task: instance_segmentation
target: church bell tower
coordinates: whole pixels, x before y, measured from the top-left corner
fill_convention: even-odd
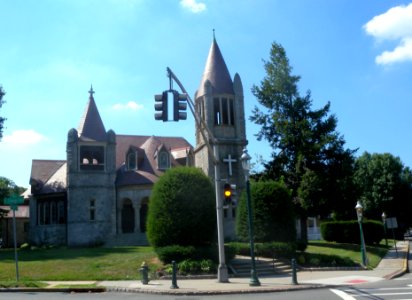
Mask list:
[[[68,201],[67,210],[67,245],[72,246],[90,246],[103,244],[109,236],[115,234],[115,178],[116,174],[115,163],[116,139],[115,133],[111,130],[106,132],[93,97],[94,92],[92,87],[89,92],[89,100],[77,130],[73,128],[68,132],[67,151],[67,197]]]
[[[195,165],[203,169],[206,175],[210,177],[215,184],[219,184],[222,192],[225,184],[236,185],[236,189],[233,191],[232,204],[224,205],[224,233],[226,238],[235,238],[236,199],[240,196],[240,191],[244,190],[245,186],[245,179],[240,159],[243,149],[247,145],[245,126],[244,101],[243,88],[240,76],[236,73],[232,81],[232,79],[215,38],[213,36],[213,41],[209,52],[204,71],[199,87],[195,95],[195,107],[198,114],[206,124],[215,138],[215,142],[218,148],[219,157],[217,157],[220,176],[216,181],[214,170],[214,163],[212,158],[209,154],[207,145],[201,133],[198,125],[196,125]],[[206,133],[206,138],[210,140],[210,138]]]

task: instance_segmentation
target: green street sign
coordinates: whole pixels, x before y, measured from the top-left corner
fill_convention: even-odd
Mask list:
[[[4,202],[7,206],[8,204],[12,210],[17,210],[18,205],[24,203],[24,198],[15,194],[14,194],[4,200]]]

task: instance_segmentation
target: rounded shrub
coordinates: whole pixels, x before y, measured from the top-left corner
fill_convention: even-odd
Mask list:
[[[200,169],[192,167],[180,167],[170,169],[164,173],[154,185],[150,199],[147,222],[147,236],[150,244],[154,247],[161,247],[174,245],[187,246],[202,246],[211,244],[215,236],[216,226],[215,201],[214,190],[210,180]]]
[[[251,201],[253,210],[254,224],[254,236],[256,242],[270,242],[274,241],[283,242],[296,242],[296,234],[295,221],[290,193],[283,182],[267,181],[260,181],[258,182],[251,182]],[[249,237],[248,226],[248,222],[247,197],[246,192],[242,193],[238,209],[238,215],[236,227],[238,238],[242,241],[248,241]]]

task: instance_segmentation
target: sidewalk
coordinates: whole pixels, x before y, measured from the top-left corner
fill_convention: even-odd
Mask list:
[[[265,277],[259,277],[261,286],[253,287],[249,286],[249,278],[230,278],[228,283],[218,283],[216,279],[187,279],[177,280],[178,289],[171,289],[172,280],[154,280],[145,285],[136,280],[122,281],[103,281],[99,282],[91,281],[61,282],[46,282],[50,285],[44,289],[0,289],[0,291],[50,292],[57,291],[67,291],[84,292],[88,290],[74,289],[54,289],[56,285],[63,284],[67,285],[74,284],[78,285],[95,283],[101,288],[89,290],[96,292],[106,291],[121,292],[133,292],[159,294],[200,295],[227,294],[253,293],[270,292],[278,292],[302,289],[310,289],[319,288],[327,286],[348,285],[353,285],[395,278],[407,272],[408,263],[409,241],[401,241],[397,243],[398,255],[394,248],[390,250],[380,263],[374,270],[341,270],[325,271],[321,270],[311,271],[298,271],[297,276],[298,285],[293,285],[291,275],[280,275]]]
[[[289,290],[318,288],[326,286],[347,285],[352,285],[394,278],[403,274],[407,271],[409,246],[409,242],[405,241],[397,242],[398,255],[396,254],[395,249],[391,249],[375,270],[315,271],[301,271],[297,273],[297,277],[298,285],[293,285],[291,276],[286,275],[282,275],[259,278],[262,286],[254,287],[249,286],[249,278],[230,278],[228,283],[219,283],[214,279],[199,279],[177,280],[178,289],[171,289],[171,280],[158,280],[150,281],[148,285],[144,285],[139,281],[106,281],[98,282],[99,286],[104,286],[109,291],[136,292],[166,294],[202,294],[206,295],[211,294],[242,293],[268,292],[285,291]]]

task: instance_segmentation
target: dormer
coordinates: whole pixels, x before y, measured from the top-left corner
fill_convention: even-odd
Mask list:
[[[126,162],[127,170],[137,170],[138,168],[137,162],[138,154],[137,156],[137,151],[129,150],[129,151],[126,156]]]
[[[131,146],[127,152],[126,154],[125,161],[126,169],[129,171],[133,171],[138,170],[140,169],[144,159],[144,153],[142,149],[132,146]]]
[[[157,169],[160,170],[165,170],[170,168],[171,166],[171,157],[170,153],[163,144],[156,150],[154,157],[154,158],[157,163]]]

